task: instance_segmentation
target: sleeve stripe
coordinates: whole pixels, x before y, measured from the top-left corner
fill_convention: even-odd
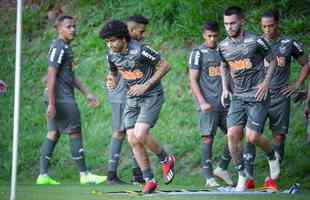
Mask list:
[[[62,58],[64,54],[64,50],[62,49],[58,58],[58,62],[57,60],[58,64],[61,64]]]
[[[54,48],[53,47],[50,57],[50,61],[53,62],[56,54],[56,50],[58,49]]]
[[[194,63],[195,65],[199,65],[200,52],[198,51],[195,56]]]

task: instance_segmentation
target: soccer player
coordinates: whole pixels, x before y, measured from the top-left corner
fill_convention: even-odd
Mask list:
[[[116,88],[112,90],[108,90],[108,99],[111,105],[112,109],[112,132],[113,132],[111,141],[108,168],[108,173],[107,184],[122,184],[126,183],[118,178],[117,174],[117,170],[122,144],[126,133],[124,125],[124,111],[126,103],[126,96],[127,90],[125,82],[119,73],[118,76],[118,80]],[[146,17],[139,15],[129,16],[127,21],[127,25],[130,37],[135,40],[141,42],[144,38],[144,34],[147,23],[148,25],[148,20]],[[133,156],[133,162],[132,175],[133,173],[132,182],[135,184],[140,184],[144,183],[142,173],[136,161]]]
[[[275,67],[275,62],[270,53],[271,50],[268,44],[264,39],[253,34],[244,32],[243,27],[245,22],[242,9],[238,7],[233,6],[228,8],[224,11],[224,24],[228,37],[219,44],[219,51],[223,61],[221,66],[221,70],[223,85],[222,99],[222,104],[225,105],[225,99],[231,97],[227,119],[228,135],[228,143],[230,152],[239,176],[237,185],[235,191],[245,191],[248,177],[244,169],[241,141],[243,137],[243,130],[245,127],[246,138],[247,142],[258,145],[265,153],[268,159],[270,171],[270,177],[274,179],[278,178],[280,172],[279,161],[275,155],[271,145],[266,138],[262,135],[263,129],[267,114],[268,96],[268,90],[273,71]],[[264,65],[264,57],[271,63],[267,72],[265,72]],[[231,77],[232,85],[229,79]]]
[[[128,88],[125,112],[125,126],[129,143],[131,146],[135,157],[143,174],[144,179],[146,183],[143,189],[143,193],[151,193],[157,188],[157,184],[154,178],[146,148],[154,152],[154,146],[160,150],[157,154],[162,165],[164,180],[167,185],[173,180],[175,174],[174,169],[175,157],[167,154],[151,136],[149,130],[155,125],[164,100],[164,95],[162,86],[160,81],[170,69],[169,64],[155,51],[149,47],[138,42],[130,39],[127,27],[123,22],[116,20],[111,20],[105,24],[100,33],[100,37],[104,39],[110,51],[107,57],[109,65],[109,74],[107,80],[108,88],[113,90],[117,83],[117,74],[120,73],[126,82]]]
[[[60,16],[56,22],[56,29],[58,33],[58,38],[54,40],[48,53],[48,63],[47,86],[44,95],[47,106],[47,112],[46,110],[48,132],[45,140],[42,146],[40,161],[40,173],[36,181],[37,184],[49,184],[54,185],[60,183],[48,175],[48,165],[52,155],[55,146],[60,136],[60,133],[66,133],[69,135],[71,148],[72,157],[80,171],[80,184],[98,184],[104,182],[106,178],[105,176],[99,176],[89,172],[85,163],[85,159],[81,131],[81,124],[80,113],[75,99],[74,88],[79,89],[86,97],[90,105],[94,107],[98,105],[98,102],[95,96],[86,89],[75,75],[74,70],[73,53],[69,43],[74,39],[75,33],[75,22],[72,16]]]
[[[279,14],[275,11],[266,11],[261,18],[261,27],[263,31],[263,37],[271,47],[273,55],[276,56],[276,67],[271,80],[269,94],[270,92],[270,99],[267,118],[269,118],[270,128],[272,132],[273,144],[273,148],[280,162],[283,160],[284,154],[284,144],[287,133],[288,134],[290,110],[290,96],[294,94],[298,90],[305,80],[309,72],[309,66],[301,44],[292,38],[281,34],[279,27]],[[245,162],[247,170],[251,177],[253,177],[254,172],[255,146],[251,144],[246,144],[245,153],[246,157]],[[290,72],[290,68],[292,57],[296,59],[302,68],[300,71],[298,80],[294,83],[290,85],[289,82]],[[277,187],[275,182],[271,179],[267,177],[264,185],[267,187]],[[254,179],[248,181],[248,187],[254,187]],[[265,67],[269,68],[269,62],[265,60]]]
[[[201,134],[203,146],[203,170],[206,183],[205,184],[206,187],[215,187],[219,186],[218,182],[214,179],[214,174],[222,179],[229,185],[234,185],[227,170],[228,165],[231,159],[229,152],[228,145],[225,143],[224,151],[220,162],[220,166],[216,168],[213,173],[212,158],[212,143],[218,127],[226,134],[227,133],[226,122],[227,110],[222,106],[221,101],[222,86],[220,68],[221,58],[217,50],[217,43],[219,36],[219,28],[217,22],[213,21],[208,21],[204,23],[203,32],[204,43],[198,47],[193,49],[189,59],[189,77],[191,90],[199,111],[199,127]]]

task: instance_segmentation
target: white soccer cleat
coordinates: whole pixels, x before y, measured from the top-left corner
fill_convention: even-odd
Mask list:
[[[238,181],[237,185],[235,189],[235,192],[242,192],[246,191],[247,187],[246,186],[247,177],[244,175],[240,173],[239,174]]]
[[[274,160],[268,160],[270,171],[270,178],[274,180],[275,180],[279,177],[280,173],[280,163],[278,158],[276,156]]]
[[[213,173],[214,175],[224,181],[227,185],[232,186],[233,184],[233,182],[230,176],[230,175],[227,170],[223,170],[222,168],[218,167],[213,171]]]
[[[207,178],[206,180],[205,187],[209,188],[218,187],[220,186],[215,179],[216,178],[211,177],[213,178]]]

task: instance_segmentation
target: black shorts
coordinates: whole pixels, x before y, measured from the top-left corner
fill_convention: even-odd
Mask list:
[[[66,134],[75,133],[81,133],[81,119],[79,110],[77,105],[74,101],[69,103],[56,103],[56,116],[52,119],[47,119],[47,128],[49,132],[53,131],[61,133],[68,133]]]

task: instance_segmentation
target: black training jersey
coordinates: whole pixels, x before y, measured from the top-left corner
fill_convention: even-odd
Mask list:
[[[209,49],[206,45],[202,44],[198,48],[194,48],[191,53],[189,59],[189,68],[199,70],[200,73],[199,78],[199,85],[201,89],[203,95],[206,101],[211,105],[213,110],[218,111],[224,110],[223,105],[222,107],[221,100],[222,86],[220,68],[221,58],[217,49]]]
[[[143,84],[151,78],[155,72],[157,63],[162,59],[159,53],[149,47],[138,42],[133,40],[128,43],[128,51],[125,53],[118,53],[110,52],[108,55],[109,68],[112,71],[118,70],[122,76],[122,77],[126,82],[128,87],[132,86],[136,84]],[[144,96],[149,95],[155,93],[159,93],[163,92],[163,90],[160,82],[158,82],[144,94]]]
[[[281,90],[286,86],[287,86],[289,81],[290,73],[291,58],[293,57],[296,59],[305,54],[304,53],[304,52],[301,44],[296,41],[292,38],[288,37],[282,37],[275,41],[268,41],[268,42],[271,47],[273,53],[276,58],[277,67],[276,68],[271,79],[270,90],[271,95],[279,95]],[[265,62],[265,67],[269,66],[269,62]]]
[[[265,77],[264,62],[265,57],[271,50],[267,42],[262,38],[253,34],[247,33],[243,33],[238,39],[234,40],[228,37],[222,41],[219,45],[219,51],[222,58],[229,68],[232,77],[233,85],[233,95],[243,97],[250,98],[254,98],[257,90],[257,86],[263,81]]]
[[[72,50],[69,45],[64,42],[65,41],[61,39],[57,39],[52,42],[48,54],[48,66],[56,68],[58,71],[56,78],[55,88],[56,102],[70,102],[74,101],[74,81],[75,77],[73,67],[73,54]]]

